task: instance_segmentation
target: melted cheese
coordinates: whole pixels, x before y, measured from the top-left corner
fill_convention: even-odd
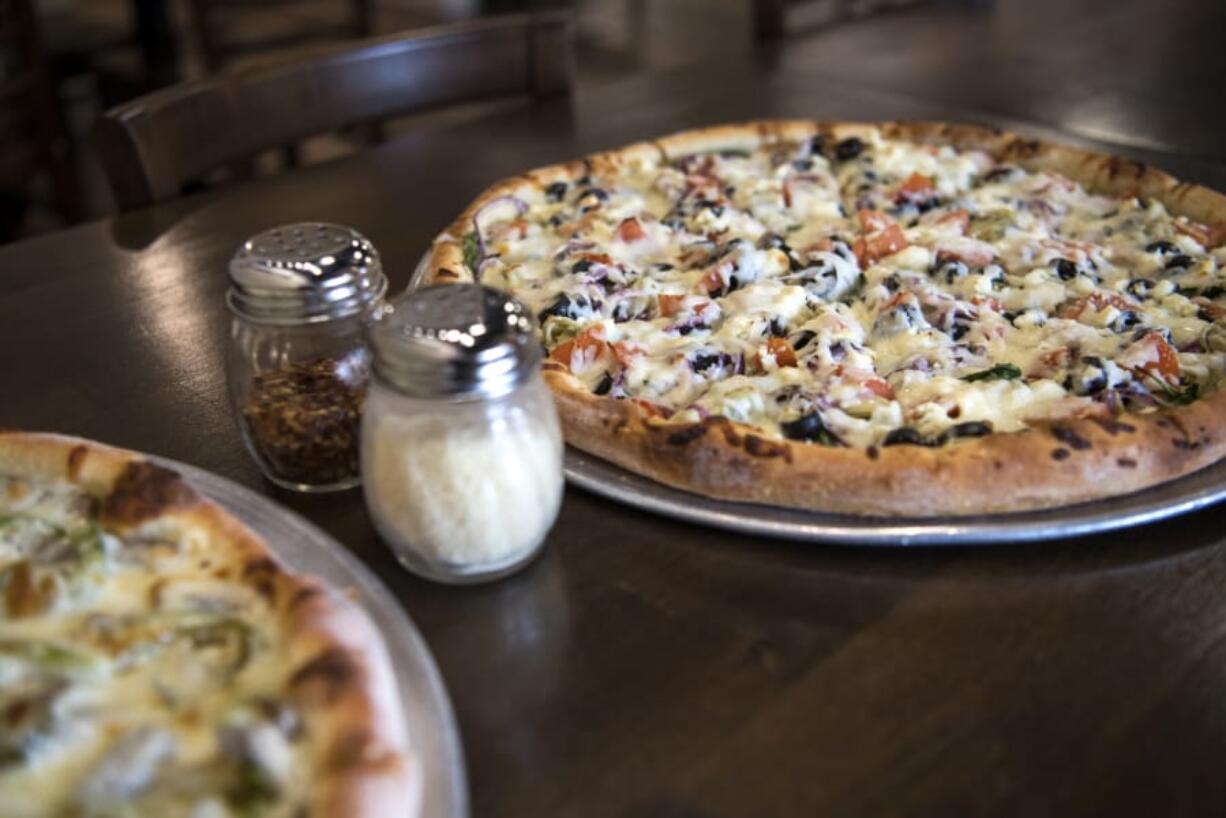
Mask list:
[[[829,145],[820,154],[808,143],[770,145],[748,155],[732,152],[687,156],[666,164],[649,158],[569,184],[549,196],[529,192],[523,207],[491,209],[479,225],[487,244],[495,239],[498,256],[482,263],[483,281],[509,289],[543,317],[548,348],[594,328],[619,352],[599,355],[574,371],[584,383],[613,398],[645,400],[680,421],[719,414],[758,427],[767,435],[787,435],[788,424],[813,412],[847,444],[865,446],[886,443],[901,426],[935,440],[956,425],[974,422],[1011,432],[1037,419],[1106,412],[1110,393],[1136,410],[1217,388],[1224,369],[1226,250],[1204,248],[1159,203],[1093,194],[1059,174],[1004,167],[982,152],[905,143],[865,128],[858,154]]]

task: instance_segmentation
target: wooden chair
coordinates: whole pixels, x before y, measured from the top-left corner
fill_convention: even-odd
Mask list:
[[[552,14],[497,17],[370,40],[357,47],[332,48],[312,58],[246,72],[228,73],[158,91],[107,111],[95,126],[94,143],[118,205],[125,210],[180,196],[184,183],[202,178],[210,172],[270,149],[341,128],[471,102],[519,96],[538,98],[569,92],[572,81],[573,24],[568,14]]]
[[[318,20],[296,9],[303,4],[297,0],[189,0],[190,22],[205,70],[213,74],[243,54],[296,47],[308,42],[362,39],[373,35],[374,0],[333,0],[327,5],[335,7],[336,19]],[[263,28],[262,36],[235,37],[227,28],[243,28],[244,22],[249,27]],[[277,21],[271,28],[259,22],[258,16]]]
[[[27,200],[30,184],[39,172],[48,173],[59,216],[68,224],[81,218],[82,200],[73,153],[72,141],[67,128],[58,92],[42,47],[38,22],[32,0],[0,0],[0,195],[5,199],[4,210],[16,210]]]

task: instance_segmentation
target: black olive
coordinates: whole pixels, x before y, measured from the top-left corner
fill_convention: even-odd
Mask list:
[[[674,265],[670,263],[657,263],[654,268],[658,271],[669,271],[675,269]]]
[[[1156,283],[1149,279],[1132,279],[1126,287],[1126,292],[1136,298],[1141,299],[1146,298]]]
[[[585,259],[577,262],[572,266],[571,270],[572,274],[579,274],[589,272],[594,262]]]
[[[888,433],[883,442],[882,446],[905,445],[915,445],[929,447],[937,447],[943,445],[948,437],[945,433],[933,438],[924,437],[915,429],[908,427],[901,427]]]
[[[694,355],[691,360],[691,364],[694,370],[698,372],[703,372],[713,367],[721,365],[728,361],[728,356],[723,353],[700,353]]]
[[[689,324],[685,324],[677,327],[678,334],[685,336],[691,334],[695,328],[694,326]]]
[[[1060,279],[1065,281],[1073,279],[1077,275],[1078,271],[1076,264],[1068,259],[1061,258],[1055,260],[1054,264],[1056,272]]]
[[[815,442],[836,445],[840,445],[841,441],[830,431],[826,428],[819,413],[813,412],[802,416],[792,421],[781,423],[780,428],[786,439]]]
[[[796,272],[806,268],[806,264],[793,252],[789,250],[789,255],[788,253],[790,271]]]
[[[970,421],[956,424],[947,431],[953,437],[981,437],[990,434],[993,430],[991,423],[979,421]]]
[[[809,140],[808,146],[810,155],[823,155],[824,153],[826,138],[822,135],[816,135]]]
[[[1010,176],[1014,170],[1013,166],[1002,165],[994,168],[985,174],[981,179],[985,182],[995,182]]]
[[[793,250],[782,237],[774,233],[768,233],[759,240],[758,245],[758,249],[779,249],[786,253],[790,254]]]
[[[792,347],[798,351],[808,345],[816,336],[815,331],[806,330],[802,330],[790,342]]]
[[[669,218],[660,222],[667,228],[675,232],[682,232],[685,226],[683,221],[679,218]]]
[[[1216,299],[1226,293],[1226,287],[1214,285],[1206,288],[1201,291],[1200,295],[1205,298],[1210,299]]]
[[[606,372],[593,390],[595,395],[604,395],[608,394],[612,387],[613,383],[613,379],[610,374]]]
[[[957,341],[964,337],[968,333],[970,328],[967,324],[961,323],[956,323],[951,327],[950,335],[952,340]]]
[[[812,170],[814,164],[811,159],[799,159],[793,161],[791,164],[794,169],[800,171],[808,171]]]
[[[618,302],[613,311],[613,319],[615,323],[622,323],[630,320],[635,317],[633,310],[633,303],[628,299]]]
[[[1215,319],[1214,315],[1206,309],[1201,308],[1197,310],[1196,317],[1200,320],[1209,323],[1213,323]]]
[[[1160,255],[1165,255],[1169,253],[1175,252],[1176,248],[1174,244],[1168,241],[1163,240],[1159,240],[1150,243],[1145,247],[1145,251],[1149,253],[1156,253]]]
[[[734,274],[729,276],[727,288],[720,295],[725,295],[733,292],[737,290],[741,287],[741,283],[737,276]]]
[[[922,214],[936,207],[939,203],[939,199],[935,197],[923,200],[914,203],[915,208]]]
[[[736,190],[735,186],[729,185],[724,188],[724,192],[725,196],[730,197],[734,196]]]
[[[564,219],[561,214],[555,214],[547,221],[551,226],[556,227],[560,226],[564,221]]]
[[[969,274],[969,268],[963,261],[944,261],[937,269],[938,275],[944,278],[946,284],[953,284],[955,280],[960,279]]]
[[[1011,323],[1021,314],[1019,311],[1006,311],[1002,314],[1005,319]]]
[[[575,181],[577,185],[581,187],[585,187],[590,185],[592,181],[590,175],[586,175]]]
[[[1081,357],[1082,362],[1088,365],[1101,368],[1103,365],[1103,360],[1097,356],[1086,355]]]
[[[787,335],[788,330],[785,322],[781,319],[777,317],[771,320],[770,325],[770,332],[773,337],[783,337]]]
[[[1111,329],[1116,332],[1126,332],[1139,324],[1141,319],[1135,311],[1128,310],[1120,313],[1111,323]]]
[[[566,182],[560,181],[549,185],[545,191],[546,196],[549,201],[558,202],[562,200],[567,190],[568,186]]]
[[[897,292],[900,286],[900,281],[896,274],[892,274],[881,281],[882,285],[891,293]]]
[[[580,197],[581,199],[589,197],[593,197],[602,202],[608,201],[608,193],[602,189],[598,188],[589,188],[582,193]]]
[[[865,170],[863,174],[864,178],[870,181],[874,182],[878,180],[878,175],[875,171],[871,170]]]
[[[862,140],[857,137],[850,137],[840,141],[836,144],[835,153],[837,158],[841,161],[846,161],[857,158],[862,152],[864,147]]]
[[[539,313],[538,318],[542,324],[547,316],[555,316],[572,319],[573,320],[577,318],[581,309],[586,309],[590,304],[584,296],[576,296],[573,301],[566,293],[559,295],[555,301]]]
[[[1106,374],[1101,367],[1101,362],[1089,366],[1081,371],[1076,383],[1071,377],[1065,382],[1065,388],[1073,391],[1079,395],[1093,395],[1102,392],[1107,386]]]
[[[1165,265],[1165,269],[1170,270],[1176,268],[1187,268],[1192,266],[1195,262],[1190,256],[1180,253],[1167,260]]]

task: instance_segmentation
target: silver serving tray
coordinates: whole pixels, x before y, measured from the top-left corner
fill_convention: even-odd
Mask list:
[[[627,505],[690,522],[761,536],[862,546],[983,545],[1056,539],[1097,533],[1148,523],[1199,510],[1226,498],[1226,460],[1179,479],[1124,496],[1040,511],[960,517],[916,518],[892,518],[809,512],[748,503],[721,501],[679,490],[627,471],[598,458],[567,447],[565,473],[572,484]]]
[[[395,671],[410,744],[422,768],[423,796],[420,818],[466,818],[469,814],[467,783],[461,745],[445,686],[424,640],[395,598],[355,556],[316,526],[256,492],[211,473],[186,464],[159,458],[160,463],[178,472],[203,493],[260,534],[280,560],[293,572],[313,575],[360,602],[381,632]]]

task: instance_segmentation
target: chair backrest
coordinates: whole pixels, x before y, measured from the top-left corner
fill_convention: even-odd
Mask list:
[[[293,25],[294,9],[299,0],[262,0],[257,4],[244,0],[189,0],[190,22],[205,69],[211,73],[220,70],[232,57],[257,48],[264,49],[293,44],[299,46],[304,39],[332,38],[337,39],[360,39],[373,35],[374,0],[335,0],[339,19],[304,27]],[[285,24],[253,44],[244,37],[240,41],[226,36],[226,23],[239,24],[257,14],[267,18],[270,14]]]
[[[311,58],[246,72],[221,75],[164,89],[109,110],[99,119],[94,132],[95,146],[121,210],[177,197],[183,184],[224,166],[273,148],[343,127],[468,102],[514,96],[542,97],[569,92],[572,80],[573,22],[565,13],[497,17],[368,40],[356,47],[331,48]]]

